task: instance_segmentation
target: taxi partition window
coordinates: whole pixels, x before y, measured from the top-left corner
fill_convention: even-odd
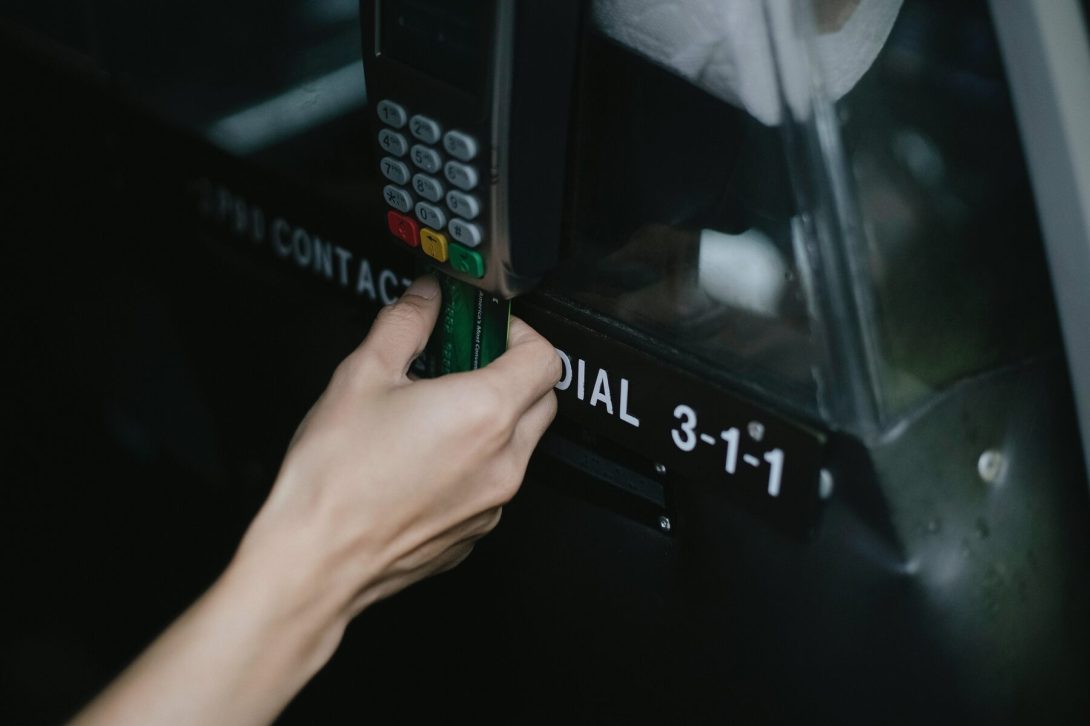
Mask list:
[[[659,342],[662,354],[794,412],[860,433],[877,432],[968,376],[1025,359],[1059,344],[1056,330],[1037,321],[1054,319],[1039,233],[1006,81],[986,1],[950,5],[929,0],[877,0],[873,2],[722,3],[688,30],[713,49],[694,61],[670,46],[671,35],[618,16],[620,3],[598,2],[595,34],[584,66],[573,180],[575,257],[550,279],[552,289]],[[729,16],[736,30],[707,31]]]

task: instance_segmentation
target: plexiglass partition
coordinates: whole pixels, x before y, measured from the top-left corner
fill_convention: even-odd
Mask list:
[[[681,17],[675,4],[598,2],[594,18],[603,40],[593,45],[584,72],[574,227],[581,253],[551,281],[555,289],[661,343],[663,353],[836,427],[868,435],[879,432],[960,380],[1031,356],[1057,343],[1055,329],[1036,321],[1051,319],[1049,289],[1030,189],[987,4],[884,0],[725,2],[695,4]]]

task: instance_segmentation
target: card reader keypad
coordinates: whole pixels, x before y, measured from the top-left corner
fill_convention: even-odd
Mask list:
[[[384,154],[379,161],[381,174],[390,182],[383,189],[384,200],[395,210],[388,213],[387,219],[390,232],[410,246],[418,247],[437,262],[449,263],[453,268],[471,277],[482,278],[485,273],[485,260],[476,249],[484,240],[484,228],[473,221],[483,213],[479,171],[474,163],[480,152],[477,140],[471,135],[458,129],[444,129],[441,119],[424,114],[412,114],[403,104],[387,99],[379,102],[376,110],[383,125],[377,137]],[[413,137],[411,147],[404,131]],[[444,228],[453,240],[448,240]]]

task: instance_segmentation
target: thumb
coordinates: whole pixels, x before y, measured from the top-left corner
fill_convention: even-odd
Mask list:
[[[360,348],[392,377],[399,377],[405,375],[413,360],[422,353],[436,321],[440,305],[440,289],[437,280],[429,274],[417,279],[394,304],[384,307],[379,313]]]

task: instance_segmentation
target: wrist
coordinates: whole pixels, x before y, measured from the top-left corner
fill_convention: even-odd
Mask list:
[[[274,568],[245,545],[213,586],[177,620],[112,685],[81,713],[76,722],[92,724],[192,723],[227,724],[270,723],[328,659],[339,643],[345,620],[320,598],[308,597],[300,579],[283,576],[289,567]]]
[[[260,516],[226,570],[208,595],[216,602],[222,602],[228,607],[246,613],[259,638],[275,645],[286,667],[301,670],[307,680],[328,661],[338,644],[348,621],[345,599],[324,577],[328,569],[320,553],[282,536],[274,537],[262,536]]]

